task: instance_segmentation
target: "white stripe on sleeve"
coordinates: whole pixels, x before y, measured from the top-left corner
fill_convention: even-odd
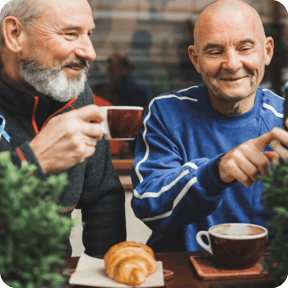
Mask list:
[[[189,170],[185,170],[185,171],[181,173],[178,177],[169,184],[161,188],[162,189],[158,192],[147,192],[142,194],[142,195],[137,192],[135,188],[133,192],[134,196],[138,199],[151,198],[158,198],[163,193],[169,190],[178,183],[179,179],[180,180],[189,173]]]
[[[140,183],[142,183],[144,179],[143,178],[139,170],[140,165],[148,159],[150,149],[148,144],[146,140],[147,128],[147,122],[149,119],[151,115],[151,107],[156,100],[171,98],[177,98],[180,100],[187,100],[195,102],[198,102],[198,99],[188,97],[182,96],[184,97],[181,97],[171,94],[167,95],[161,96],[155,98],[151,101],[149,105],[148,110],[149,111],[143,122],[144,130],[142,137],[146,147],[146,151],[144,156],[142,160],[139,161],[135,168],[135,172],[138,178]]]
[[[271,110],[276,117],[283,118],[284,116],[284,114],[282,114],[276,111],[274,107],[270,105],[266,104],[268,103],[263,103],[263,107],[267,109]]]
[[[188,162],[182,166],[187,166],[192,168],[196,170],[198,169],[198,166],[195,164],[191,162]]]
[[[156,217],[147,218],[141,220],[144,222],[154,221],[156,220],[165,218],[170,216],[175,208],[186,194],[193,185],[197,182],[197,178],[195,177],[193,177],[185,186],[181,191],[174,201],[173,204],[172,210],[169,211],[163,214],[155,216]]]

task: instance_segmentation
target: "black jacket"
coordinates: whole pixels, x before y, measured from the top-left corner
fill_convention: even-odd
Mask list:
[[[117,174],[114,169],[111,160],[110,146],[108,141],[102,140],[97,143],[95,154],[86,161],[76,165],[64,172],[68,173],[69,184],[65,189],[63,193],[59,196],[58,203],[72,207],[62,214],[69,216],[75,207],[82,210],[82,221],[85,223],[83,233],[83,244],[85,248],[85,253],[92,256],[99,255],[104,255],[111,246],[126,239],[125,207],[124,209],[125,195]],[[44,126],[51,117],[94,103],[90,87],[86,84],[84,92],[79,95],[77,99],[74,99],[66,103],[62,103],[39,95],[35,95],[31,92],[17,87],[2,75],[0,75],[0,114],[5,120],[5,125],[4,129],[7,134],[2,133],[0,143],[0,151],[11,151],[11,157],[14,164],[21,165],[21,161],[25,160],[38,166],[37,174],[45,180],[46,178],[34,154],[29,145],[29,143]],[[9,143],[4,135],[11,137]]]

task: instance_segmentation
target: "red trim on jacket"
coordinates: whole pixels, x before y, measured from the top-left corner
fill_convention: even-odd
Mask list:
[[[18,147],[15,149],[18,156],[21,161],[21,162],[28,163],[28,162],[22,151],[20,147]]]
[[[37,126],[36,119],[36,110],[39,102],[39,98],[36,96],[33,98],[35,99],[32,115],[32,123],[34,130],[36,134],[36,136],[39,132],[39,130]]]
[[[72,210],[78,205],[78,201],[76,204],[71,207],[69,207],[63,210],[58,211],[59,214],[62,214]]]
[[[70,106],[74,111],[76,109],[72,106],[70,105],[73,103],[78,99],[76,98],[71,99],[64,107],[63,107],[59,110],[54,113],[47,118],[43,125],[41,129],[43,129],[49,120],[57,114],[64,110],[65,109]]]

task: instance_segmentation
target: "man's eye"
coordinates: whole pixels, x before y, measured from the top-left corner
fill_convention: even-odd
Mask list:
[[[212,50],[208,52],[210,55],[218,55],[222,54],[222,51],[216,50]]]
[[[248,51],[253,47],[249,46],[243,46],[245,47],[241,47],[240,50],[241,51]]]
[[[69,33],[65,33],[65,36],[70,39],[74,39],[78,37],[78,34],[75,32],[67,32]]]

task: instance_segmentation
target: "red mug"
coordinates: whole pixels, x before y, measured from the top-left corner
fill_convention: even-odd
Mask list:
[[[104,135],[104,139],[109,140],[133,140],[136,136],[142,124],[143,112],[143,107],[133,106],[102,106],[98,108],[100,108],[104,113],[105,118],[101,125]]]
[[[267,229],[261,226],[247,223],[227,223],[214,226],[209,229],[209,231],[201,231],[196,234],[196,239],[199,245],[212,254],[219,264],[228,268],[237,269],[245,269],[254,266],[262,256],[264,252],[268,238],[268,233]],[[205,244],[202,239],[202,236],[206,236],[210,245]]]

